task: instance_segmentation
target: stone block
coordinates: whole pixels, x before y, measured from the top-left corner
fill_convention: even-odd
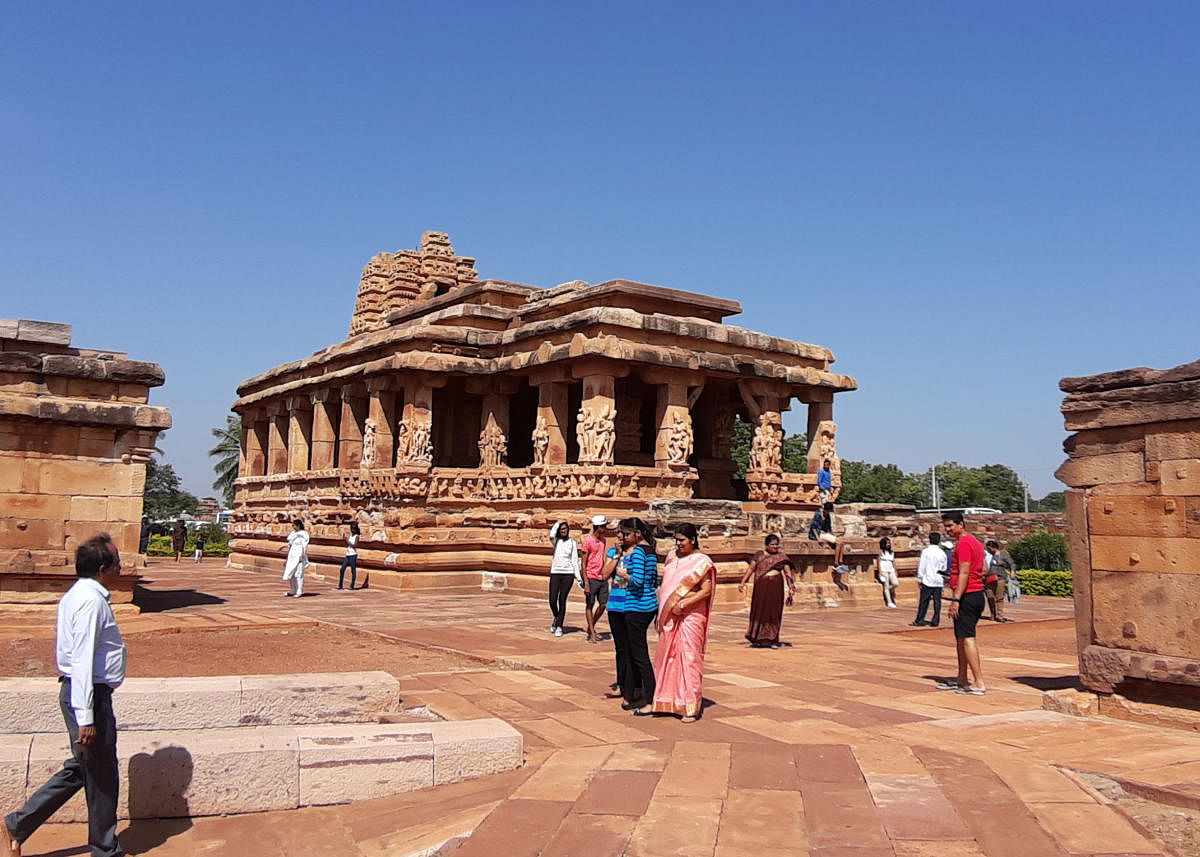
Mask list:
[[[120,730],[180,730],[205,729],[235,726],[241,697],[241,679],[237,676],[215,676],[209,677],[159,678],[129,678],[114,696],[114,706]]]
[[[1090,543],[1088,519],[1090,504],[1096,502],[1096,498],[1090,498],[1086,492],[1076,489],[1069,489],[1065,493],[1068,548],[1072,566],[1073,586],[1073,597],[1076,617],[1075,628],[1078,653],[1092,641],[1092,611]]]
[[[36,734],[29,736],[12,736],[31,738],[27,776],[22,804],[52,776],[60,770],[65,760],[71,757],[67,732],[61,724],[57,732]],[[54,822],[85,822],[88,816],[83,791],[79,791],[54,814]],[[118,764],[122,773],[118,803],[118,817],[125,817],[127,779],[124,775],[125,761],[121,755],[121,743],[118,739]]]
[[[1200,659],[1200,593],[1193,575],[1146,573],[1109,573],[1094,571],[1092,577],[1092,609],[1093,641],[1098,645],[1110,648]]]
[[[13,494],[4,498],[3,513],[10,518],[30,518],[59,521],[63,521],[71,517],[72,499],[65,496],[42,494]]]
[[[17,323],[16,339],[22,343],[70,346],[72,329],[71,325],[43,321],[20,319]]]
[[[1182,499],[1171,497],[1106,496],[1092,498],[1088,503],[1087,530],[1092,536],[1150,536],[1166,538],[1186,536],[1186,504]]]
[[[520,733],[502,720],[494,718],[466,721],[444,721],[427,724],[435,742],[435,785],[441,785],[514,769],[522,765],[523,741]]]
[[[21,806],[25,799],[25,793],[29,755],[32,739],[31,735],[2,735],[0,739],[0,806],[5,807],[7,812]]]
[[[1096,693],[1069,688],[1045,692],[1042,696],[1042,709],[1075,716],[1093,716],[1100,712]]]
[[[131,817],[165,817],[184,815],[208,815],[296,808],[299,804],[297,737],[293,729],[202,729],[190,732],[154,732],[122,733],[119,743],[124,784],[130,800],[122,802]]]
[[[42,367],[42,359],[40,355],[23,352],[0,352],[0,372],[22,375],[29,373],[40,374]]]
[[[1200,540],[1187,538],[1174,538],[1122,536],[1092,536],[1090,545],[1092,570],[1145,573],[1158,573],[1200,575]]]
[[[48,520],[32,518],[0,518],[0,543],[9,549],[52,550],[61,550],[64,544],[65,532],[62,520]]]
[[[43,358],[42,370],[44,374],[70,377],[83,379],[102,380],[106,377],[106,362],[93,358],[89,358],[71,355],[51,354]]]
[[[106,377],[111,381],[143,387],[154,387],[161,386],[165,381],[165,374],[159,365],[151,362],[124,360],[108,361]]]
[[[1145,453],[1148,460],[1163,460],[1195,458],[1200,457],[1200,421],[1183,421],[1156,427],[1150,427],[1145,437]]]
[[[64,732],[64,723],[58,700],[59,684],[55,678],[0,678],[0,734]]]
[[[1056,478],[1072,487],[1081,488],[1102,484],[1143,482],[1145,478],[1144,455],[1136,452],[1123,452],[1097,455],[1070,459],[1062,464],[1055,473]]]
[[[16,339],[18,331],[18,321],[14,319],[0,319],[0,339]]]
[[[247,676],[242,678],[242,694],[238,723],[248,725],[271,724],[314,724],[371,721],[382,713],[397,710],[399,703],[399,682],[385,671],[371,671],[359,673],[339,673],[272,676]]]
[[[41,491],[52,494],[104,496],[109,495],[128,496],[135,493],[131,481],[131,465],[115,462],[101,462],[81,460],[56,460],[43,463],[41,478]]]
[[[356,724],[347,726],[303,727],[298,729],[299,755],[299,801],[302,806],[342,803],[375,798],[432,786],[434,782],[434,742],[430,731],[414,731],[399,725]]]
[[[1175,495],[1200,496],[1200,459],[1170,459],[1160,461],[1160,489],[1163,495]]]
[[[72,496],[70,500],[70,506],[69,513],[66,517],[75,522],[105,522],[109,520],[108,513],[108,501],[106,497]]]

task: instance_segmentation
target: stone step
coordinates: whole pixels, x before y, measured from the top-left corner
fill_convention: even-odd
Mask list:
[[[383,714],[396,711],[399,706],[399,681],[384,671],[365,672],[165,678],[128,678],[113,696],[118,730],[184,730],[255,726],[275,726],[376,721]],[[41,733],[63,733],[64,725],[58,702],[59,681],[47,678],[0,678],[0,734]]]
[[[344,803],[383,797],[512,770],[523,764],[522,734],[497,718],[467,721],[400,724],[356,724],[284,727],[251,727],[160,732],[122,732],[117,744],[122,786],[118,812],[121,818],[173,818],[257,812]],[[0,806],[18,807],[58,769],[69,752],[65,734],[0,735]],[[54,815],[56,821],[86,821],[86,808],[81,791]]]

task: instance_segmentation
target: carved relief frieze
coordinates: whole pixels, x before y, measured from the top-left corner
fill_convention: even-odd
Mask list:
[[[535,465],[545,465],[550,439],[550,434],[548,428],[548,423],[545,417],[539,416],[532,434],[533,452]]]
[[[611,462],[616,438],[616,413],[614,408],[606,402],[599,409],[584,405],[577,414],[576,436],[579,447],[579,459],[580,463],[591,462]]]
[[[749,500],[771,504],[786,504],[817,505],[819,501],[815,474],[781,473],[777,475],[755,474],[748,472],[746,479]]]
[[[780,472],[782,465],[782,448],[783,432],[780,414],[776,411],[764,411],[760,416],[753,438],[748,463],[748,471]]]
[[[836,500],[840,493],[841,481],[841,462],[837,452],[836,439],[837,424],[831,420],[823,420],[818,423],[814,446],[818,453],[815,459],[818,463],[826,459],[831,462],[832,484],[831,500]]]
[[[676,411],[674,415],[667,441],[667,462],[672,465],[686,465],[688,458],[691,454],[693,443],[693,430],[690,416],[687,412]]]
[[[479,437],[480,466],[486,468],[504,467],[507,457],[507,439],[504,433],[494,421],[489,420]]]

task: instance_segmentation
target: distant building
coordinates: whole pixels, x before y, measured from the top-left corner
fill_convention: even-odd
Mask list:
[[[207,497],[200,500],[197,506],[195,515],[195,519],[207,523],[216,523],[221,510],[221,506],[217,498]]]

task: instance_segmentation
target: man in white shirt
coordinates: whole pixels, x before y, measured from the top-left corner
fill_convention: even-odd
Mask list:
[[[919,559],[918,576],[920,591],[918,610],[913,626],[928,626],[937,627],[940,623],[940,615],[942,594],[945,583],[944,575],[947,569],[946,553],[940,543],[942,538],[938,532],[932,531],[929,537],[930,544],[923,549]],[[932,622],[925,622],[925,616],[931,600],[933,605]]]
[[[120,553],[108,534],[99,534],[77,548],[75,561],[78,580],[58,602],[56,652],[60,686],[59,700],[70,741],[71,758],[19,810],[8,815],[0,827],[0,845],[6,846],[1,857],[20,857],[20,844],[80,789],[84,789],[88,813],[89,843],[92,857],[117,857],[124,854],[116,837],[119,774],[116,751],[116,725],[111,702],[112,691],[125,680],[126,650],[112,612],[105,583],[111,583],[121,569]]]

